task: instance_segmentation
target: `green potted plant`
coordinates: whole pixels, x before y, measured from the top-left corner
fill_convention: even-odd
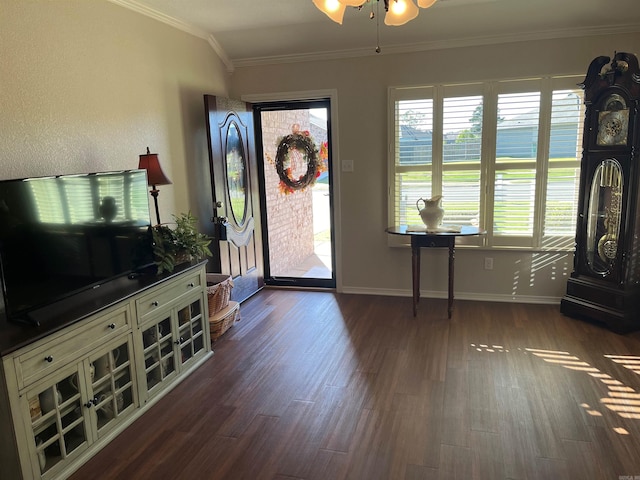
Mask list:
[[[156,225],[152,228],[154,247],[154,256],[158,275],[165,271],[172,272],[176,265],[193,260],[198,260],[212,255],[209,246],[212,239],[206,235],[201,233],[197,229],[197,218],[188,212],[173,216],[176,227],[172,228],[165,224]]]

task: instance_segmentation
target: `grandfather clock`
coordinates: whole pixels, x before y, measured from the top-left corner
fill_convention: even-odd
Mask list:
[[[580,86],[584,89],[586,112],[585,117],[574,266],[574,270],[567,284],[567,292],[561,302],[561,310],[565,315],[604,323],[609,328],[620,333],[640,329],[640,119],[639,115],[640,95],[640,73],[636,56],[620,52],[615,54],[613,60],[604,56],[596,58],[590,64],[585,80]]]

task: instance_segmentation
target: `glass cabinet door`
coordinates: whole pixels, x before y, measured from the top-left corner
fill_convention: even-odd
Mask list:
[[[160,386],[168,377],[172,378],[182,370],[182,366],[206,351],[205,332],[202,297],[198,295],[172,309],[141,327],[143,349],[144,353],[144,365],[147,391],[154,395],[154,390]]]
[[[144,351],[144,362],[147,385],[147,390],[150,391],[167,377],[175,373],[176,369],[173,334],[170,314],[168,312],[166,317],[159,321],[143,327],[142,336]]]
[[[114,423],[120,417],[135,407],[135,387],[132,375],[132,354],[131,343],[128,337],[114,347],[96,357],[91,359],[90,368],[92,381],[91,386],[91,396],[96,418],[98,436],[100,437],[103,430]]]
[[[178,310],[179,336],[179,343],[181,359],[182,364],[186,363],[200,352],[204,351],[205,347],[204,336],[204,329],[201,298],[199,297],[193,301]]]
[[[27,393],[34,446],[41,473],[46,474],[61,461],[87,448],[88,444],[87,407],[82,401],[82,385],[78,385],[78,380],[83,378],[84,372],[82,368],[70,370],[64,377],[57,382],[44,388],[35,388]]]

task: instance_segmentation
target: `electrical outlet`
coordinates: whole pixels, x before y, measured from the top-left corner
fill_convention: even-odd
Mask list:
[[[493,258],[491,257],[485,257],[484,260],[484,269],[487,270],[493,270]]]
[[[352,160],[342,160],[342,171],[345,172],[353,172],[354,170],[354,161]]]

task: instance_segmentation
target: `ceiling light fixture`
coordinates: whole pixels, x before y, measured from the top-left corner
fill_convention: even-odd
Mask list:
[[[413,0],[383,0],[385,12],[384,24],[392,26],[400,26],[412,20],[418,16],[419,8],[430,8],[437,0],[417,0],[417,7]],[[357,7],[359,10],[367,3],[380,2],[380,0],[313,0],[314,5],[321,11],[338,24],[342,24],[344,13],[347,6]],[[375,18],[373,8],[369,18]]]

